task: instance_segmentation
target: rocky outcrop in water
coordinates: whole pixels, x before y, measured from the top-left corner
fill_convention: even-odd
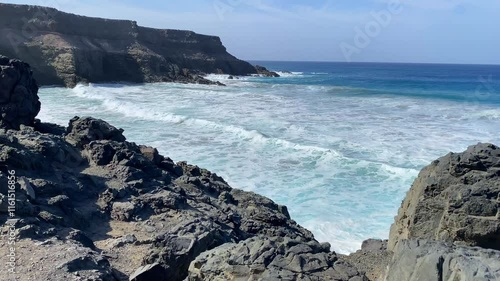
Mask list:
[[[256,65],[255,67],[258,75],[265,77],[279,77],[281,76],[277,73],[272,71],[270,71],[266,68],[262,66]]]
[[[139,26],[134,21],[101,19],[81,16],[61,12],[55,9],[36,6],[4,4],[0,2],[0,47],[0,53],[12,57],[21,59],[30,63],[40,85],[58,85],[73,86],[80,82],[100,83],[105,82],[176,82],[209,84],[214,82],[201,78],[200,73],[222,73],[234,75],[248,75],[258,73],[253,66],[230,55],[222,44],[219,37],[202,35],[189,31],[147,28]]]
[[[40,110],[40,104],[38,96],[38,86],[33,76],[29,65],[21,61],[8,58],[0,55],[0,128],[13,129],[19,129],[21,125],[33,125],[36,117]]]

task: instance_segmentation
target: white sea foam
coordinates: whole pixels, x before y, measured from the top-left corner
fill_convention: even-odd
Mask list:
[[[485,106],[472,108],[453,101],[374,95],[356,95],[357,90],[352,88],[314,85],[268,84],[254,78],[245,80],[223,80],[227,87],[157,83],[144,85],[78,85],[75,89],[43,88],[39,92],[43,104],[40,119],[65,125],[74,114],[96,116],[125,129],[125,134],[130,141],[156,146],[164,154],[176,160],[186,160],[221,174],[232,186],[257,192],[288,206],[293,218],[313,231],[318,240],[330,242],[334,250],[343,253],[355,251],[364,239],[372,237],[387,238],[389,227],[404,195],[421,168],[448,151],[461,151],[469,145],[480,141],[500,143],[500,126],[498,108]]]
[[[289,77],[298,77],[303,76],[304,73],[302,72],[296,72],[280,71],[275,72],[280,75],[280,77],[286,78]]]
[[[490,109],[488,110],[483,110],[476,113],[474,117],[477,117],[481,119],[488,120],[500,120],[500,109]]]

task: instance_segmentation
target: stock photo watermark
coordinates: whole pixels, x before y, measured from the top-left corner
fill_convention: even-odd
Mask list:
[[[5,170],[7,177],[7,193],[3,196],[2,200],[6,201],[7,208],[6,213],[8,218],[4,225],[4,233],[2,233],[2,238],[5,242],[4,246],[7,247],[6,255],[4,257],[4,264],[5,270],[13,281],[16,277],[17,271],[16,272],[18,258],[17,254],[16,241],[16,234],[17,236],[16,227],[17,220],[16,211],[16,192],[17,180],[16,171],[8,168],[4,163],[3,159],[0,159],[0,167],[3,173]]]
[[[384,28],[387,28],[393,21],[394,17],[402,13],[404,9],[404,1],[400,0],[390,0],[385,8],[378,11],[372,11],[370,14],[371,19],[362,26],[356,26],[354,29],[354,36],[351,42],[341,42],[339,46],[344,57],[347,62],[352,62],[352,55],[359,54],[371,44],[373,40],[381,34]]]
[[[494,83],[492,74],[487,77],[481,76],[478,77],[478,82],[480,83],[476,88],[474,95],[475,100],[483,101],[489,99],[495,91],[495,88],[493,87]]]
[[[217,14],[217,15],[220,20],[224,20],[226,15],[233,12],[237,7],[246,2],[248,2],[248,0],[214,0],[213,5],[214,9]]]

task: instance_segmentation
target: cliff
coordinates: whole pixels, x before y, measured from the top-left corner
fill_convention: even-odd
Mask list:
[[[257,73],[255,67],[230,55],[222,44],[219,37],[202,35],[189,31],[149,28],[138,26],[136,22],[125,20],[113,20],[80,16],[62,12],[52,8],[35,6],[4,4],[0,3],[0,41],[0,54],[29,61],[40,85],[56,85],[73,86],[80,82],[168,82],[172,81],[210,83],[197,75],[199,73],[223,73],[231,75],[248,75]]]

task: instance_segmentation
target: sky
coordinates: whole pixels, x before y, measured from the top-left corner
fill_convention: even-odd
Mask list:
[[[478,64],[500,64],[500,0],[300,0],[122,0],[40,0],[6,1],[2,3],[28,4],[54,7],[62,11],[89,16],[135,20],[140,26],[192,30],[199,33],[219,36],[230,53],[244,60],[312,61],[451,63]]]

